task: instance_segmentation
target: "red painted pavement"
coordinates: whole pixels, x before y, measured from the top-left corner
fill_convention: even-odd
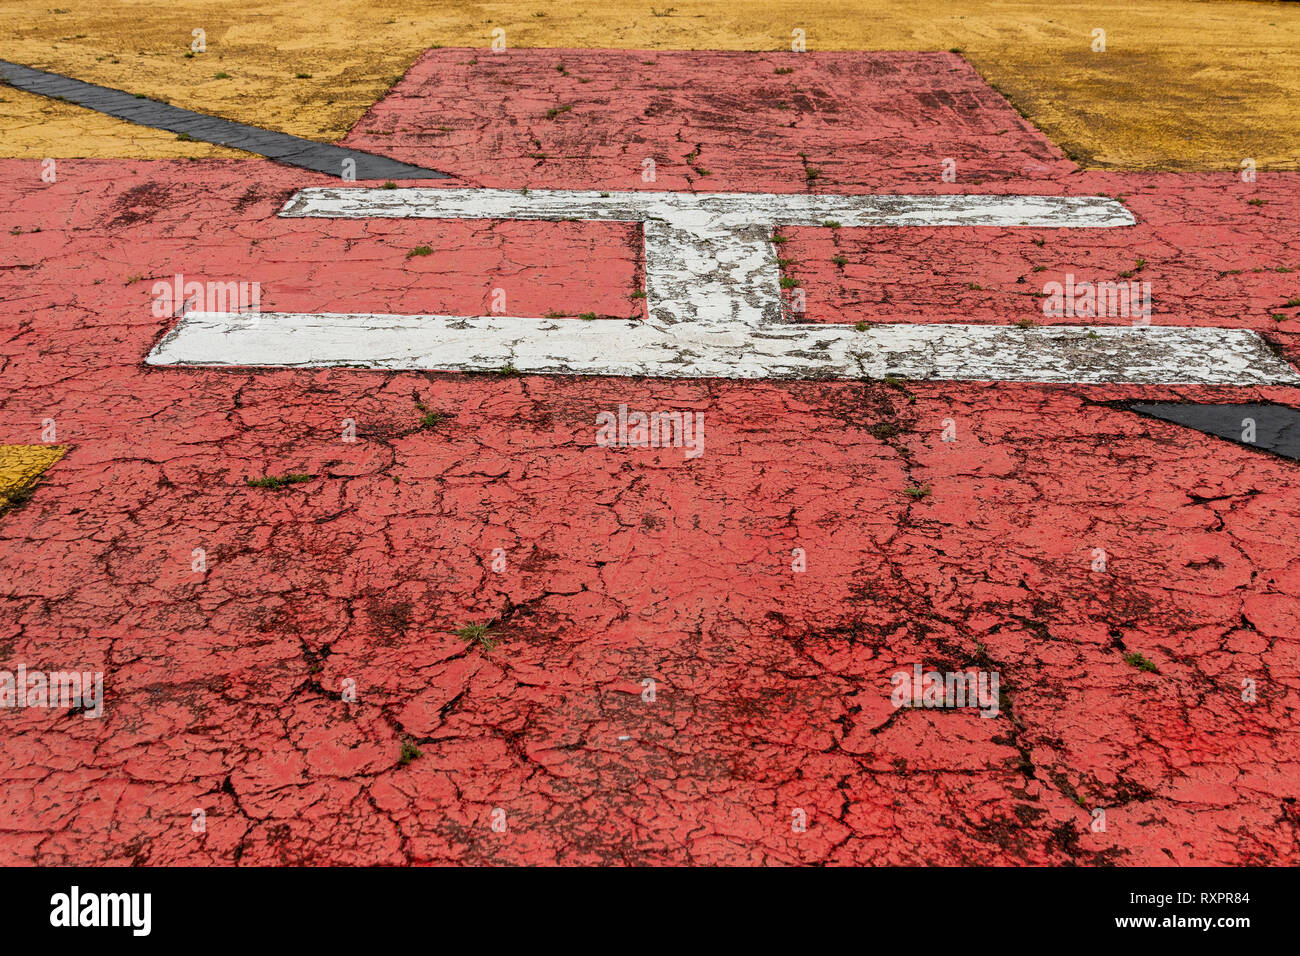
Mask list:
[[[0,667],[103,669],[108,695],[102,720],[37,709],[0,711],[0,861],[57,863],[686,862],[733,863],[1297,863],[1300,565],[1289,537],[1300,515],[1296,464],[1099,404],[1128,397],[1300,403],[1298,389],[1081,388],[939,383],[777,383],[143,368],[141,359],[173,322],[151,316],[151,283],[163,278],[261,281],[263,309],[484,313],[492,288],[506,288],[512,314],[638,315],[639,238],[613,224],[276,220],[291,190],[329,180],[261,162],[66,162],[48,186],[35,163],[0,160],[0,442],[36,442],[48,416],[71,449],[25,506],[0,517]],[[1043,321],[1031,292],[1060,274],[1109,279],[1144,256],[1159,322],[1261,329],[1294,359],[1300,257],[1296,175],[1263,173],[1255,185],[1216,175],[1079,173],[951,55],[778,55],[432,51],[347,141],[378,149],[363,128],[448,124],[451,149],[396,135],[386,152],[496,187],[808,189],[805,161],[780,152],[797,141],[827,172],[814,189],[1122,194],[1141,222],[1130,231],[795,229],[784,248],[818,321]],[[1000,672],[1002,713],[891,708],[889,675],[923,667]],[[703,411],[705,454],[596,447],[595,414],[618,407]],[[762,84],[790,80],[808,89],[795,132],[768,131],[739,109]],[[452,629],[491,620],[496,648],[468,648]],[[280,490],[246,488],[245,479],[292,471],[318,477]],[[641,155],[662,156],[655,185],[640,183]],[[959,156],[958,184],[938,180],[944,155]],[[557,89],[575,108],[546,120]],[[449,417],[423,429],[417,403]],[[207,550],[208,572],[191,574],[193,548]],[[357,421],[358,442],[339,441],[344,418]],[[1124,654],[1143,653],[1159,673],[1135,669]],[[980,185],[965,180],[966,161],[983,162]],[[806,551],[807,572],[791,572],[791,549]],[[1109,553],[1107,572],[1092,571],[1094,547]],[[1256,681],[1257,701],[1242,702],[1242,679]]]

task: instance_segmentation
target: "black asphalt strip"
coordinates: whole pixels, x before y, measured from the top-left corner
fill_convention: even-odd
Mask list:
[[[1115,407],[1121,407],[1143,415],[1174,423],[1225,439],[1244,446],[1263,450],[1300,462],[1300,410],[1271,403],[1213,404],[1179,403],[1117,403]]]

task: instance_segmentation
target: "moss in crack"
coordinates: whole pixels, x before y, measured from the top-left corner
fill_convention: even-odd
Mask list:
[[[424,755],[414,742],[408,739],[403,739],[401,746],[401,751],[399,759],[399,764],[403,766],[409,765],[412,761]]]
[[[881,422],[871,426],[868,430],[877,439],[883,440],[897,436],[900,432],[899,426],[893,422]]]
[[[1125,662],[1141,671],[1158,674],[1159,670],[1156,664],[1139,652],[1129,652],[1124,655]]]
[[[261,478],[253,479],[246,479],[246,486],[256,488],[277,489],[290,485],[310,482],[315,476],[311,474],[301,473],[289,473],[282,476],[267,475]]]

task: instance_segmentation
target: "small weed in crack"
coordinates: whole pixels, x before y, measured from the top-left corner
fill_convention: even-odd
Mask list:
[[[1142,671],[1152,673],[1159,673],[1157,666],[1150,660],[1140,653],[1136,652],[1131,652],[1124,655],[1125,662],[1134,667]]]
[[[486,652],[493,650],[497,644],[497,640],[491,636],[491,624],[468,624],[452,632],[464,640],[481,648]]]
[[[303,483],[311,481],[315,476],[311,474],[299,473],[289,473],[282,476],[269,475],[256,479],[246,479],[247,487],[277,489],[290,485]]]
[[[449,417],[447,413],[433,410],[417,398],[414,404],[417,411],[422,413],[419,423],[420,427],[425,428],[431,428],[436,426]]]
[[[404,766],[409,764],[414,760],[422,756],[422,752],[411,740],[402,740],[401,753],[399,760],[400,765]]]
[[[893,437],[899,434],[900,430],[896,424],[891,422],[882,422],[871,426],[868,430],[875,438],[883,440]]]

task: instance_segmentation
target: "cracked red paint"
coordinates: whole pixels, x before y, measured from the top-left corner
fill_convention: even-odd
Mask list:
[[[708,862],[713,863],[1297,863],[1300,565],[1286,537],[1300,515],[1295,464],[1100,404],[1119,398],[1300,402],[1300,389],[1056,387],[938,383],[656,381],[377,373],[144,369],[140,360],[173,321],[150,315],[151,282],[171,277],[260,280],[264,309],[481,313],[493,288],[506,287],[512,313],[639,314],[637,242],[631,227],[591,224],[280,220],[273,214],[292,189],[324,180],[259,162],[67,162],[48,186],[34,163],[0,162],[5,228],[25,231],[0,251],[0,441],[37,441],[42,418],[55,418],[68,453],[25,505],[0,517],[0,666],[102,668],[108,695],[102,720],[35,709],[2,711],[0,861],[58,863]],[[1021,288],[1064,270],[1112,272],[1145,255],[1159,322],[1259,328],[1296,358],[1293,308],[1281,324],[1260,316],[1299,291],[1300,227],[1286,217],[1300,178],[1268,173],[1252,188],[1223,177],[1076,173],[1016,119],[1001,181],[949,187],[910,151],[940,135],[901,105],[872,151],[840,152],[833,183],[913,191],[1121,193],[1142,222],[1123,236],[1000,231],[976,247],[964,230],[793,230],[786,251],[820,321],[870,319],[883,304],[908,320],[1018,321],[1035,305]],[[635,128],[670,143],[686,110],[706,116],[730,151],[710,160],[709,188],[806,188],[801,165],[747,132],[754,120],[689,88],[692,54],[657,54],[659,91],[630,78],[599,116],[559,115],[573,160],[512,158],[499,108],[545,113],[550,98],[520,88],[609,76],[612,53],[582,54],[539,51],[490,62],[516,79],[455,100],[486,129],[434,163],[473,181],[518,187],[636,186],[640,158],[622,170],[623,109],[658,104]],[[997,669],[1005,697],[1000,714],[891,708],[889,676],[918,662],[928,669]],[[706,454],[597,447],[594,415],[620,405],[705,412]],[[951,58],[866,57],[941,69],[971,126],[1002,128],[1004,107]],[[437,95],[405,106],[432,67],[468,53],[436,51],[362,124],[444,108]],[[880,98],[835,86],[837,60],[797,59],[820,113]],[[800,137],[828,154],[854,127],[824,115]],[[247,487],[246,479],[299,472],[315,478],[276,490]],[[493,621],[491,651],[451,632]],[[1053,171],[1026,188],[1016,165],[1027,155]],[[712,66],[741,84],[749,61],[732,54]],[[684,188],[689,173],[663,173],[655,188]],[[193,548],[206,549],[207,572],[191,572]],[[792,549],[805,549],[807,572],[791,572]],[[357,422],[357,442],[340,441],[344,418]],[[1106,831],[1091,832],[1093,809],[1106,809]],[[1242,679],[1256,681],[1257,701],[1242,702]],[[1155,674],[1125,662],[1135,652],[1153,662]],[[420,406],[447,416],[424,428]]]
[[[1016,183],[1015,192],[1034,192],[1033,182],[1068,175],[1075,166],[980,78],[968,61],[953,53],[764,53],[609,50],[597,51],[436,49],[423,54],[394,89],[359,121],[343,145],[380,152],[406,162],[435,163],[463,180],[487,187],[518,188],[521,184],[567,189],[641,189],[766,192],[800,192],[810,180],[825,192],[864,192],[905,182],[933,182],[936,192],[967,192],[971,182]],[[939,181],[944,158],[956,160],[960,183]],[[644,180],[646,158],[655,162],[653,185]]]

